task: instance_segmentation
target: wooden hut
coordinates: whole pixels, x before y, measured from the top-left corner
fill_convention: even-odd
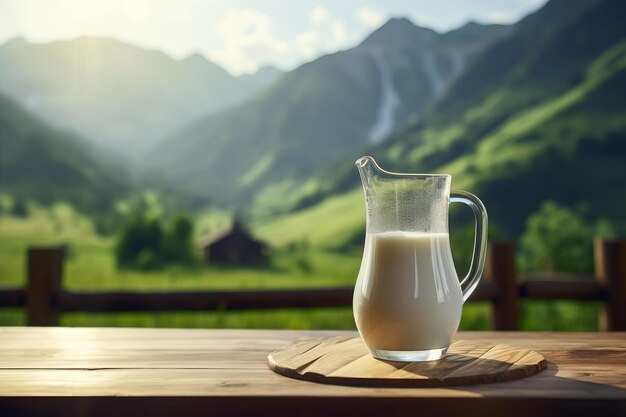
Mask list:
[[[218,263],[236,265],[254,265],[265,264],[268,260],[269,248],[267,244],[254,238],[241,221],[235,220],[231,228],[211,234],[201,239],[200,244],[200,248],[202,259],[208,263]]]

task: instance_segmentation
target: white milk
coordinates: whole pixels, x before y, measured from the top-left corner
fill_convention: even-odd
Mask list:
[[[413,351],[428,350],[448,347],[458,328],[461,316],[463,300],[460,286],[454,266],[447,233],[426,234],[422,233],[391,232],[376,234],[367,234],[363,259],[355,289],[353,301],[354,316],[361,336],[370,349],[401,351]]]

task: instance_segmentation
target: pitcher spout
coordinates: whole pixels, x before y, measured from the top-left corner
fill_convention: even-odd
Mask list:
[[[364,156],[356,160],[355,164],[359,170],[369,167],[369,169],[374,168],[378,170],[382,170],[378,165],[372,156]]]
[[[364,156],[356,160],[355,164],[359,172],[363,185],[363,187],[367,189],[369,186],[373,177],[374,176],[379,173],[384,172],[376,162],[373,157],[369,156]]]

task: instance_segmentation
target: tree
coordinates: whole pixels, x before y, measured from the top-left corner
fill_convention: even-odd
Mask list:
[[[592,241],[593,235],[591,230],[577,213],[552,201],[547,201],[540,206],[539,210],[528,218],[526,229],[521,239],[522,253],[522,269],[537,271],[585,273],[593,271]]]
[[[161,248],[163,256],[168,262],[187,264],[192,262],[194,253],[192,237],[193,233],[193,223],[190,217],[183,215],[178,215],[170,221],[169,226],[164,235]]]
[[[128,221],[124,227],[115,249],[117,263],[119,267],[143,269],[153,269],[170,263],[189,264],[194,261],[193,243],[192,239],[193,233],[193,223],[190,217],[183,215],[176,216],[169,223],[167,228],[163,228],[160,221],[149,216],[145,212],[137,211]]]
[[[159,266],[161,262],[159,257],[161,250],[163,232],[159,221],[155,219],[150,219],[143,213],[135,213],[129,220],[125,226],[115,248],[117,262],[119,267],[134,267],[140,269],[151,269]]]
[[[28,208],[26,201],[22,198],[18,197],[16,197],[13,202],[12,210],[11,211],[14,216],[19,217],[27,217],[29,213]]]

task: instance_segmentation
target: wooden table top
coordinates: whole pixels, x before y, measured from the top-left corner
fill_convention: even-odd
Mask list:
[[[326,385],[286,378],[269,371],[266,361],[268,353],[294,341],[339,335],[357,335],[353,332],[325,331],[82,328],[40,328],[0,327],[0,415],[26,414],[39,415],[150,415],[308,415],[377,416],[398,415],[477,416],[500,415],[626,415],[626,333],[587,333],[461,332],[456,338],[519,346],[538,351],[548,359],[548,368],[536,376],[510,382],[448,388],[373,388]]]

